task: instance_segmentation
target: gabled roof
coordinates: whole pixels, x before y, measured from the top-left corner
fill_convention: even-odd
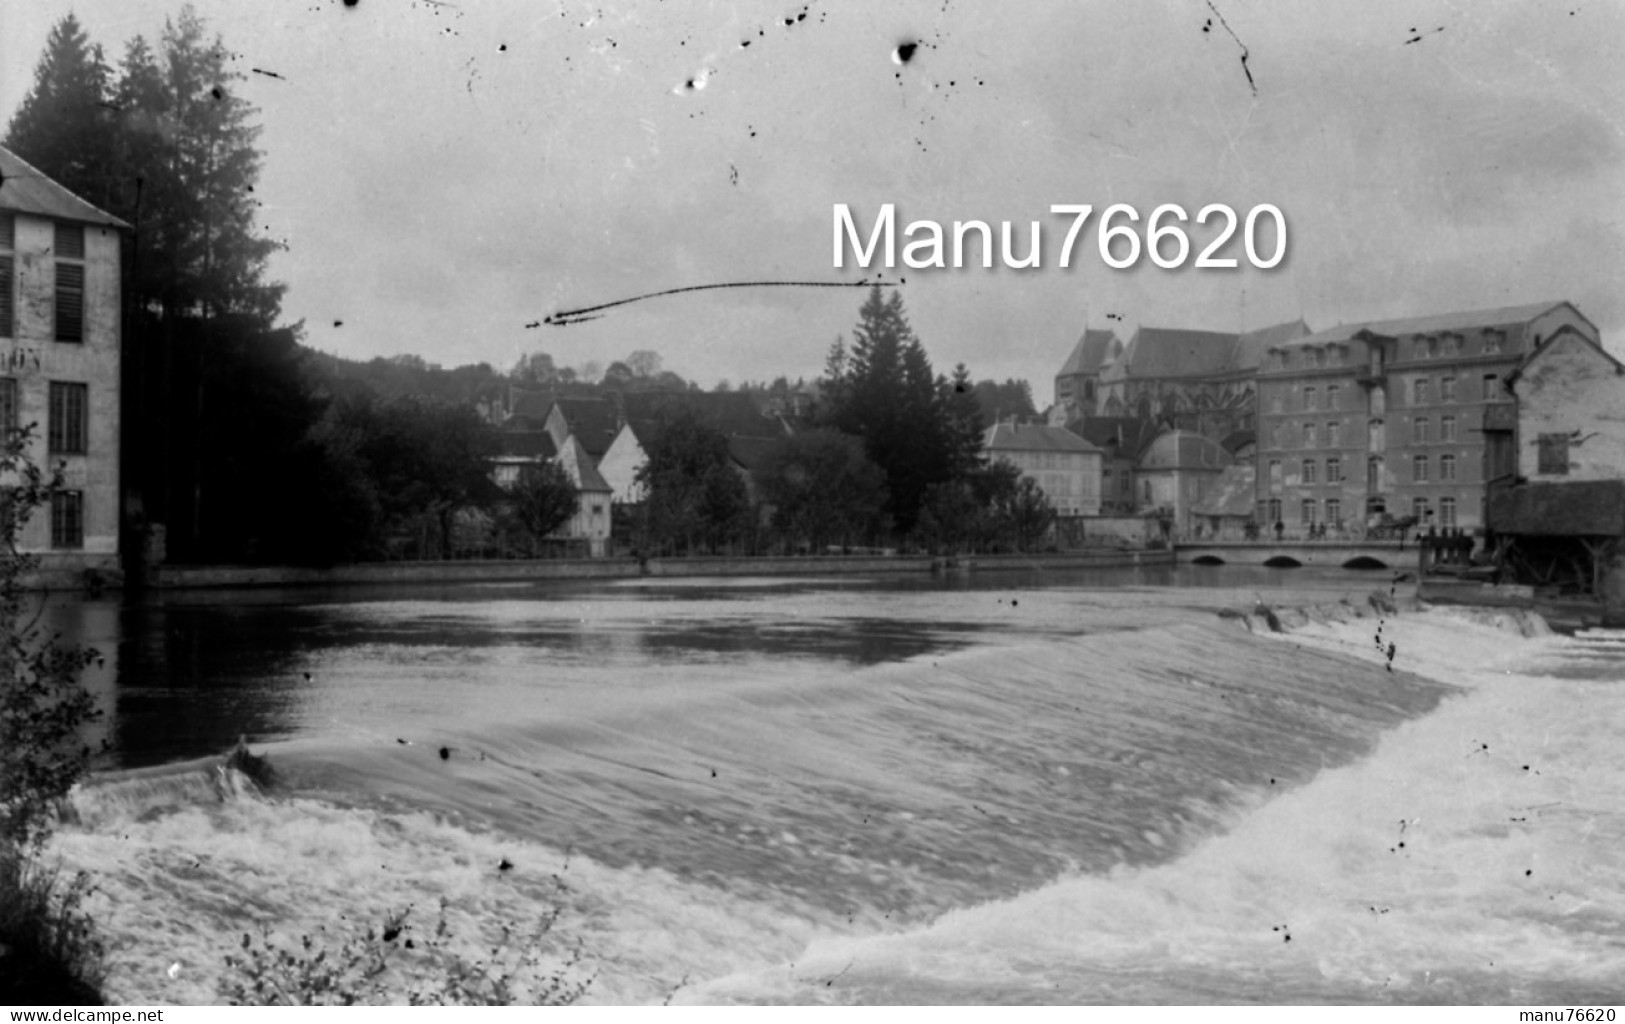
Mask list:
[[[1525,372],[1528,366],[1546,353],[1560,337],[1570,336],[1576,338],[1600,354],[1614,367],[1616,374],[1625,373],[1625,364],[1610,353],[1601,345],[1569,324],[1563,324],[1531,351],[1507,377],[1507,382],[1511,384],[1517,381]]]
[[[1067,376],[1082,373],[1097,373],[1102,365],[1111,343],[1116,337],[1112,330],[1086,329],[1077,342],[1069,357],[1058,372],[1057,376]]]
[[[551,437],[545,430],[498,430],[497,435],[498,458],[506,460],[525,459],[545,461],[553,458],[559,453]]]
[[[612,492],[612,488],[598,470],[582,443],[572,435],[567,443],[572,447],[577,478],[575,482],[580,491]]]
[[[1158,435],[1146,448],[1140,459],[1139,468],[1143,470],[1178,469],[1218,469],[1233,464],[1233,457],[1217,442],[1196,432],[1183,430],[1171,430]]]
[[[1308,345],[1347,341],[1362,331],[1393,337],[1454,331],[1458,332],[1488,328],[1503,328],[1525,325],[1540,316],[1561,306],[1567,306],[1583,319],[1583,315],[1570,303],[1563,299],[1532,304],[1436,314],[1427,316],[1345,324],[1284,343],[1289,346]]]
[[[1099,452],[1098,448],[1073,432],[1064,428],[1045,425],[1024,425],[1008,423],[998,423],[986,429],[983,436],[983,449],[989,452],[1015,451],[1082,452]]]
[[[124,229],[131,227],[126,222],[93,206],[50,178],[8,149],[0,146],[0,209],[62,220],[69,220]]]
[[[614,404],[606,399],[587,397],[561,397],[554,400],[553,405],[562,414],[572,436],[578,440],[595,462],[607,451],[619,431],[621,423],[619,413]]]
[[[1137,417],[1114,417],[1093,416],[1068,423],[1066,429],[1098,447],[1109,452],[1116,448],[1116,457],[1137,459],[1141,449],[1150,436],[1149,423]]]
[[[508,400],[508,413],[510,418],[522,417],[537,423],[543,422],[557,396],[552,391],[533,391],[510,386]]]
[[[1251,465],[1233,465],[1225,468],[1214,482],[1213,487],[1202,499],[1193,505],[1191,510],[1195,515],[1234,517],[1249,517],[1253,514],[1255,498],[1255,468]]]

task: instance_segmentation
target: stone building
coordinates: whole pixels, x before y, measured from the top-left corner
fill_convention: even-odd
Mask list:
[[[1052,508],[1062,517],[1095,516],[1101,514],[1101,489],[1103,452],[1068,429],[1053,426],[999,422],[988,428],[983,435],[983,453],[990,462],[1004,460],[1016,466],[1024,477],[1031,477],[1043,492]]]
[[[1100,369],[1095,407],[1087,414],[1112,417],[1127,416],[1221,440],[1255,427],[1254,381],[1265,351],[1274,346],[1310,333],[1302,319],[1241,334],[1141,326],[1116,358],[1105,362]]]
[[[1475,529],[1483,523],[1486,480],[1500,471],[1488,465],[1497,447],[1492,439],[1512,422],[1513,407],[1507,379],[1526,356],[1564,327],[1595,345],[1598,330],[1569,302],[1548,303],[1347,325],[1270,346],[1258,375],[1257,502],[1261,522],[1282,522],[1295,534],[1319,522],[1347,535],[1359,535],[1384,517],[1415,517],[1421,527]]]
[[[1123,353],[1124,343],[1110,330],[1086,329],[1056,376],[1054,384],[1054,400],[1050,413],[1050,426],[1063,426],[1072,421],[1097,414],[1099,380],[1102,369],[1119,358]]]
[[[24,550],[40,554],[42,570],[50,577],[65,578],[89,570],[112,572],[118,569],[120,518],[120,386],[122,334],[121,233],[129,225],[85,202],[6,149],[0,147],[0,429],[34,428],[30,454],[41,468],[61,468],[65,486],[26,524],[19,541]]]
[[[1136,470],[1140,512],[1159,512],[1175,538],[1182,539],[1193,536],[1198,522],[1195,511],[1217,488],[1221,475],[1233,462],[1233,457],[1215,440],[1192,431],[1171,430],[1158,435],[1144,450]]]

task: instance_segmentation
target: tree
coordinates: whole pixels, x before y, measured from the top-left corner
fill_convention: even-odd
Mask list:
[[[604,370],[601,381],[602,385],[609,388],[624,388],[635,380],[636,376],[631,369],[623,362],[617,361],[612,363]]]
[[[803,542],[815,553],[834,541],[846,545],[872,534],[880,525],[886,500],[884,473],[866,456],[861,440],[829,429],[818,429],[777,440],[764,456],[756,474],[762,501],[772,508],[772,526],[789,543]]]
[[[842,362],[839,344],[831,353],[827,372],[836,373],[825,382],[829,398],[828,425],[863,439],[870,458],[885,471],[888,493],[888,512],[899,531],[912,530],[927,489],[952,478],[956,469],[955,441],[940,387],[922,346],[914,335],[904,313],[900,295],[894,290],[888,300],[877,285],[862,307],[850,354]]]
[[[974,391],[985,422],[995,422],[1004,417],[1030,418],[1037,415],[1033,401],[1030,386],[1027,381],[1010,378],[1001,383],[990,380],[976,382]]]
[[[967,367],[962,363],[956,366],[952,379],[942,382],[943,403],[949,423],[949,432],[952,444],[952,458],[955,476],[962,476],[974,470],[981,460],[983,434],[987,424]]]
[[[631,372],[634,377],[641,378],[654,378],[660,375],[662,368],[662,358],[658,353],[648,350],[638,350],[633,352],[624,360],[624,364]]]
[[[523,466],[510,496],[510,506],[515,520],[527,537],[533,554],[542,541],[568,522],[579,508],[578,491],[566,470],[556,462],[549,461],[536,465]]]
[[[100,46],[92,44],[75,16],[70,12],[54,25],[35,73],[34,85],[13,116],[6,135],[7,147],[79,196],[106,208],[113,203],[114,140],[111,130],[114,112],[108,103],[110,74]]]
[[[645,495],[638,521],[639,547],[654,551],[715,551],[742,538],[750,527],[750,507],[745,485],[731,458],[726,437],[691,410],[685,409],[668,418],[644,442],[646,461],[635,477],[643,486]]]
[[[82,729],[101,715],[94,698],[80,683],[81,672],[98,656],[94,651],[66,646],[42,632],[25,583],[39,560],[18,550],[22,528],[36,510],[49,504],[62,485],[61,468],[48,477],[28,456],[32,427],[0,436],[0,476],[8,481],[0,524],[0,1000],[11,1004],[57,1002],[101,1002],[96,989],[101,950],[90,921],[79,908],[89,884],[83,873],[64,885],[56,872],[41,862],[62,802],[88,768],[93,751],[83,742]]]
[[[522,355],[508,376],[516,384],[529,387],[540,387],[554,382],[559,376],[559,371],[552,356],[542,351]]]

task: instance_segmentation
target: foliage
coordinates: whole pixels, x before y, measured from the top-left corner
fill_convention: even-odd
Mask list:
[[[692,410],[683,409],[667,417],[645,444],[646,461],[635,477],[645,490],[637,530],[639,547],[646,552],[691,552],[702,550],[714,552],[745,537],[751,527],[751,512],[745,483],[733,464],[726,437]]]
[[[0,515],[0,980],[0,1001],[94,999],[102,951],[80,906],[90,883],[82,876],[66,883],[42,864],[43,851],[63,801],[87,769],[93,751],[83,742],[82,729],[100,715],[93,696],[79,684],[80,674],[97,656],[95,651],[67,646],[40,630],[25,584],[27,575],[38,567],[38,559],[19,550],[22,532],[35,510],[48,505],[61,485],[60,470],[48,477],[29,457],[33,428],[10,431],[0,442],[0,479],[7,480],[4,515]]]
[[[1028,551],[1042,543],[1057,516],[1037,484],[1010,463],[1002,460],[981,466],[966,476],[930,489],[920,519],[920,536],[932,549],[947,553],[961,552]]]
[[[101,105],[108,96],[110,73],[100,46],[92,44],[75,16],[71,12],[54,25],[35,73],[34,85],[13,116],[7,131],[7,147],[46,171],[67,188],[93,202],[106,206],[110,198],[113,137],[107,129],[111,112]]]
[[[912,530],[928,488],[954,478],[962,445],[946,401],[948,386],[934,378],[929,360],[905,316],[900,295],[894,291],[888,300],[877,285],[862,307],[849,353],[838,341],[827,362],[825,388],[827,425],[861,438],[871,459],[884,471],[887,480],[888,510],[898,530]]]
[[[533,553],[544,539],[566,524],[580,507],[578,491],[566,470],[559,463],[550,461],[537,465],[526,465],[521,468],[515,485],[509,493],[511,513],[528,540]]]
[[[756,473],[762,501],[772,508],[772,528],[793,545],[803,543],[816,553],[832,542],[850,544],[873,533],[880,524],[886,497],[884,474],[866,455],[860,440],[826,428],[785,437],[770,447]]]
[[[1001,383],[990,380],[977,381],[974,387],[975,396],[984,418],[989,424],[999,419],[1014,417],[1025,419],[1037,416],[1030,385],[1027,381],[1010,378]]]
[[[504,922],[487,959],[470,961],[450,948],[451,930],[447,920],[447,902],[442,899],[436,926],[427,938],[415,937],[407,910],[386,918],[381,927],[344,937],[332,948],[306,933],[293,948],[274,941],[268,928],[241,936],[241,953],[227,958],[228,978],[222,983],[223,993],[233,1005],[352,1005],[375,1004],[445,1005],[569,1005],[583,996],[592,979],[578,977],[579,948],[549,968],[543,965],[544,941],[560,915],[557,907],[543,917],[532,934],[520,935]]]

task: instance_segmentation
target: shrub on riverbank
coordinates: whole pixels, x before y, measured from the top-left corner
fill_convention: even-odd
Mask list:
[[[48,477],[28,456],[33,427],[8,432],[0,443],[0,478],[8,481],[0,514],[0,1003],[99,1003],[101,948],[80,905],[91,884],[83,874],[65,882],[56,869],[46,864],[44,851],[63,801],[88,767],[91,752],[81,733],[100,713],[91,694],[80,685],[81,672],[97,657],[94,651],[66,646],[39,628],[38,598],[25,591],[22,580],[37,568],[38,559],[19,550],[21,534],[32,513],[52,500],[62,483],[60,470]]]

